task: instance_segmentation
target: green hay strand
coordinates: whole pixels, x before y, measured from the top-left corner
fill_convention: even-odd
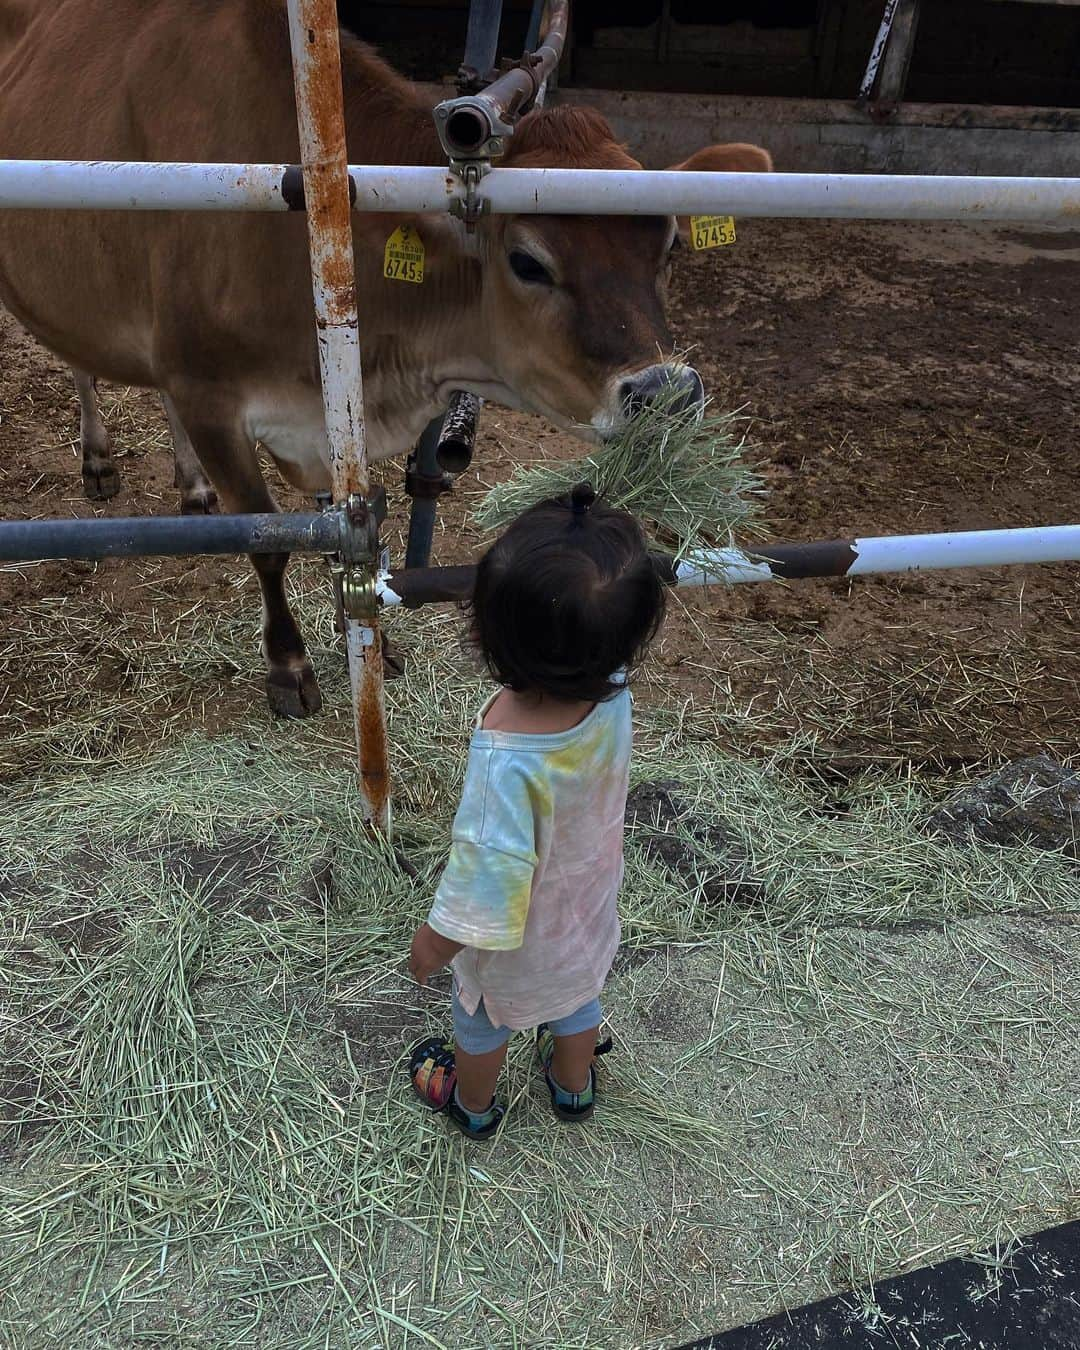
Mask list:
[[[735,413],[706,412],[703,418],[673,412],[671,397],[651,405],[615,436],[581,459],[550,461],[516,471],[509,479],[489,490],[473,515],[478,527],[495,533],[537,502],[567,493],[577,482],[588,481],[607,502],[639,518],[652,544],[681,556],[696,546],[726,542],[735,532],[753,531],[762,480],[744,463],[746,419]]]

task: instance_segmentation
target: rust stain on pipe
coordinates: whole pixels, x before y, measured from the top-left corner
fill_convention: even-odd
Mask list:
[[[357,717],[357,741],[363,791],[370,810],[372,820],[377,823],[387,821],[389,809],[389,765],[382,688],[382,647],[376,633],[376,642],[364,650],[365,677],[360,682]],[[376,666],[376,671],[367,672],[368,665]]]
[[[338,25],[335,0],[288,0],[299,135],[303,172],[300,185],[290,169],[283,174],[282,194],[289,207],[307,210],[311,272],[327,443],[334,500],[348,504],[351,530],[358,543],[350,565],[357,570],[354,613],[347,623],[347,641],[361,790],[367,819],[384,833],[389,829],[389,778],[382,675],[382,651],[375,608],[366,613],[365,582],[373,588],[377,551],[376,527],[368,518],[369,475],[364,442],[363,400],[351,214],[356,189],[348,172]]]

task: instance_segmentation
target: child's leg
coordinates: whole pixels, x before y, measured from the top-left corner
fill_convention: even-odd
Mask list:
[[[547,1070],[559,1086],[572,1093],[581,1093],[589,1086],[591,1068],[600,1024],[598,1019],[596,1025],[575,1033],[559,1035],[555,1031],[556,1024],[552,1024],[554,1039],[554,1051]]]
[[[597,1047],[596,1040],[602,1019],[599,1001],[594,999],[565,1018],[555,1019],[538,1029],[538,1053],[545,1072],[554,1111],[564,1120],[583,1121],[592,1114],[595,1097],[596,1078],[593,1063]]]
[[[505,1110],[494,1101],[494,1088],[505,1057],[510,1030],[493,1026],[481,1002],[475,1013],[469,1014],[462,1008],[455,989],[453,1001],[454,1040],[434,1036],[414,1047],[409,1059],[409,1073],[416,1093],[433,1109],[446,1111],[456,1126],[471,1139],[481,1140],[491,1137],[498,1129]]]
[[[492,1105],[495,1087],[506,1056],[510,1032],[506,1027],[493,1027],[482,1001],[474,1014],[467,1013],[460,1003],[455,985],[452,1002],[457,1079],[457,1100],[464,1110],[473,1114],[485,1113]]]
[[[508,1042],[504,1042],[501,1046],[482,1054],[471,1054],[456,1046],[455,1054],[457,1073],[457,1099],[463,1109],[473,1114],[480,1114],[487,1111],[493,1101],[496,1084],[506,1056]]]

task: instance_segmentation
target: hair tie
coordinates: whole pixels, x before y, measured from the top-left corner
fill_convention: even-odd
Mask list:
[[[582,521],[596,500],[596,494],[591,484],[587,482],[581,482],[572,489],[571,496],[571,508],[574,520]]]

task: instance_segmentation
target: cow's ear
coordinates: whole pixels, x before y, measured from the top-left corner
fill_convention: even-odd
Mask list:
[[[728,173],[773,172],[773,160],[768,151],[752,144],[735,143],[704,147],[679,164],[669,166],[669,171],[691,171]],[[681,216],[677,218],[679,237],[685,245],[689,240],[690,234],[689,217]]]

